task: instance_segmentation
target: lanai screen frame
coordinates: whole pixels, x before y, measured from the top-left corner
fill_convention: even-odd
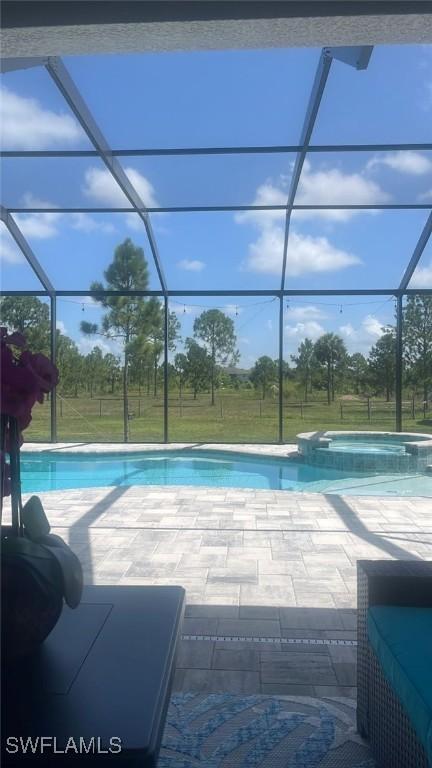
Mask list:
[[[299,144],[278,146],[236,146],[157,149],[111,149],[103,134],[60,57],[41,57],[5,59],[1,63],[1,72],[44,66],[91,142],[94,150],[78,150],[0,151],[0,157],[97,157],[102,161],[130,203],[130,207],[21,208],[1,206],[0,216],[24,256],[44,288],[40,291],[4,290],[4,296],[41,296],[50,298],[50,352],[52,361],[56,363],[56,335],[57,297],[74,296],[88,297],[115,295],[159,296],[164,300],[164,418],[163,443],[169,443],[168,370],[168,306],[170,297],[190,297],[267,296],[279,299],[278,349],[279,353],[278,442],[284,443],[283,404],[283,363],[284,359],[283,318],[284,298],[299,296],[393,296],[396,301],[396,324],[395,425],[396,431],[402,431],[403,312],[403,297],[410,295],[432,295],[432,289],[409,289],[408,285],[432,233],[432,203],[381,204],[367,205],[296,205],[296,195],[304,163],[308,155],[317,152],[352,152],[432,150],[432,143],[352,144],[311,145],[310,141],[333,59],[338,60],[359,70],[367,68],[373,46],[324,48],[321,52],[304,118]],[[430,212],[399,285],[393,288],[373,289],[298,290],[286,288],[285,282],[288,257],[291,216],[294,210],[325,210],[401,210],[424,209]],[[215,212],[220,211],[240,212],[253,210],[285,210],[285,228],[280,287],[274,290],[170,290],[166,280],[150,218],[151,213]],[[15,221],[13,213],[50,213],[135,213],[141,218],[146,231],[152,256],[161,286],[160,290],[122,293],[111,291],[56,290]],[[245,205],[146,207],[117,158],[124,156],[263,154],[269,153],[296,153],[286,205],[261,206]],[[51,395],[50,428],[51,442],[57,442],[57,424],[56,389]]]

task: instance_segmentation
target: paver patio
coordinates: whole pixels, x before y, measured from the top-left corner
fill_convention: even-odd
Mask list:
[[[187,592],[186,613],[175,681],[176,689],[207,691],[289,693],[312,695],[355,695],[356,581],[356,561],[360,558],[432,559],[432,502],[426,498],[357,497],[227,488],[136,486],[71,490],[40,494],[54,532],[65,537],[82,561],[86,583],[129,585],[182,584]]]

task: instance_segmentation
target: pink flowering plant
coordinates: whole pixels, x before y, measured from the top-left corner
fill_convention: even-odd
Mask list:
[[[1,458],[3,482],[2,496],[10,495],[11,490],[10,479],[10,466],[6,461],[6,453],[10,453],[10,432],[8,424],[11,417],[16,419],[19,435],[19,445],[23,442],[22,433],[29,425],[32,419],[31,411],[36,402],[43,403],[45,395],[51,391],[58,383],[58,370],[44,354],[31,352],[26,348],[27,344],[24,336],[19,332],[9,333],[6,328],[0,327],[0,408],[2,419],[2,429]]]

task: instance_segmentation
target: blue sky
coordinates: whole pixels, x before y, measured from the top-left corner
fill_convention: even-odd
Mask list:
[[[311,49],[70,57],[65,63],[111,145],[116,148],[297,143],[320,51]],[[367,70],[360,72],[334,61],[311,143],[428,142],[432,134],[432,46],[376,47]],[[428,215],[428,210],[353,213],[344,211],[298,213],[293,216],[288,254],[287,288],[391,288],[398,284]],[[276,212],[152,214],[152,222],[169,287],[176,290],[278,288],[283,248],[283,216]],[[121,158],[123,166],[148,206],[285,203],[294,156],[276,155]],[[115,246],[127,236],[143,247],[150,265],[150,287],[159,288],[144,228],[136,214],[53,214],[17,215],[18,222],[53,283],[60,289],[87,289],[109,263]],[[296,201],[311,204],[327,203],[432,202],[432,152],[311,154],[303,169]],[[125,203],[103,166],[96,158],[9,160],[2,160],[2,204],[12,207],[121,206]],[[3,147],[12,149],[89,148],[89,144],[45,70],[36,68],[2,76]],[[382,297],[353,300],[347,296],[341,306],[332,300],[293,300],[284,317],[287,357],[306,335],[315,338],[327,329],[342,333],[351,351],[366,352],[379,336],[383,325],[392,320],[393,304]],[[194,316],[206,306],[218,306],[232,314],[238,333],[242,364],[247,365],[260,354],[277,355],[277,304],[267,300],[185,300],[171,306],[179,313],[184,337],[191,333]],[[38,289],[37,282],[4,231],[2,281],[4,288]],[[84,315],[79,301],[59,302],[60,323],[85,351],[90,342],[81,338],[78,325]],[[429,244],[413,279],[417,286],[432,287],[432,250]],[[86,301],[84,313],[97,319],[99,310]]]

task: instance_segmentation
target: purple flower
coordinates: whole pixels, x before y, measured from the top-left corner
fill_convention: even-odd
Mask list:
[[[1,412],[17,418],[20,428],[23,429],[31,422],[31,410],[35,403],[40,393],[40,385],[35,375],[28,369],[16,363],[8,347],[2,345],[1,352]]]
[[[11,334],[6,336],[4,339],[5,342],[16,347],[23,348],[26,346],[26,340],[24,335],[18,332],[14,332]]]
[[[35,354],[25,350],[21,355],[20,361],[35,378],[39,385],[40,391],[37,397],[39,402],[43,402],[43,395],[49,392],[55,387],[58,382],[58,370],[45,355],[39,353]]]
[[[27,428],[32,419],[31,411],[36,402],[43,403],[44,395],[52,390],[58,382],[58,370],[45,355],[38,353],[34,354],[24,349],[26,345],[26,340],[24,336],[17,332],[9,334],[7,328],[1,326],[0,331],[0,395],[1,413],[16,418],[20,432],[19,437],[20,446],[23,441],[21,431]],[[7,496],[10,492],[10,469],[3,455],[0,459],[5,468],[5,479],[2,494]],[[8,429],[5,438],[7,452],[10,447],[10,435]]]

